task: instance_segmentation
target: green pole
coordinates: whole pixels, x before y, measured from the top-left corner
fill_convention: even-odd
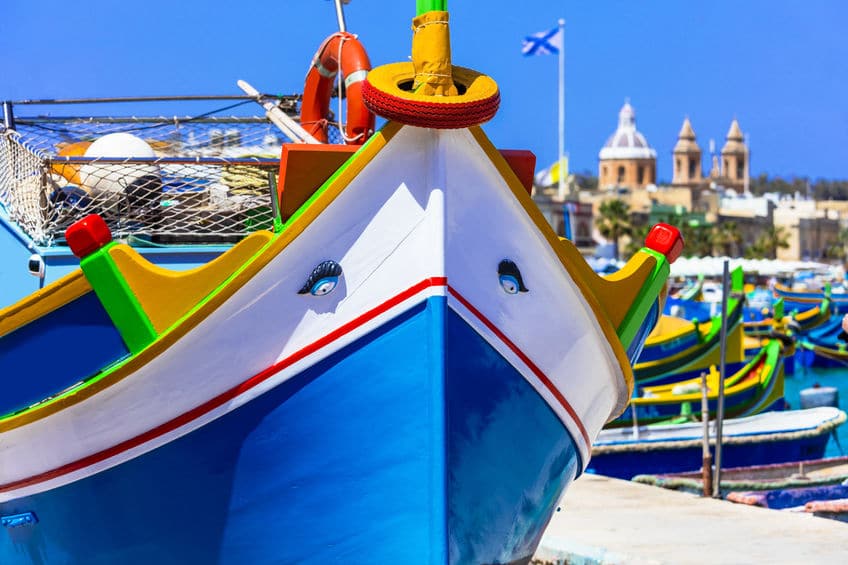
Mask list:
[[[79,264],[97,296],[131,353],[136,354],[158,338],[150,320],[108,251],[117,244],[112,242],[83,258]]]
[[[421,15],[427,12],[432,11],[447,11],[447,0],[416,0],[417,7],[417,11],[416,15]]]

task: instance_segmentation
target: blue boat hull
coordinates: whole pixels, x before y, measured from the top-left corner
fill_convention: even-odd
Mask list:
[[[7,527],[0,534],[0,563],[164,564],[169,563],[502,563],[530,559],[560,496],[581,467],[578,451],[561,421],[520,373],[438,297],[422,303],[257,398],[193,432],[134,459],[81,480],[36,495],[0,504],[0,517],[32,513],[38,521]]]
[[[635,451],[593,455],[586,472],[629,480],[638,474],[663,474],[696,471],[702,467],[702,451],[700,446],[683,449],[659,449],[652,451]],[[770,441],[742,444],[725,444],[722,449],[722,466],[725,468],[772,464],[822,458],[830,435],[824,433],[818,436],[796,440]],[[714,450],[711,446],[711,450],[714,458]]]

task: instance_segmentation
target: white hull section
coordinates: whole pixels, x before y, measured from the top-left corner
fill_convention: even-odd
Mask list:
[[[800,410],[769,412],[747,417],[727,419],[723,423],[722,431],[724,439],[766,437],[780,434],[813,433],[819,428],[844,419],[844,413],[835,407],[818,407]],[[656,425],[639,427],[638,439],[631,428],[615,428],[601,431],[594,443],[596,448],[665,442],[681,442],[700,441],[703,436],[703,425],[699,423],[686,424]],[[710,437],[715,438],[715,422],[710,422]]]

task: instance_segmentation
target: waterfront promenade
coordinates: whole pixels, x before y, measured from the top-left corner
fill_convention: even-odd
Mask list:
[[[800,513],[784,512],[742,505],[595,475],[583,475],[569,489],[560,511],[555,514],[540,544],[534,563],[579,565],[648,564],[807,564],[845,563],[848,553],[848,524]]]

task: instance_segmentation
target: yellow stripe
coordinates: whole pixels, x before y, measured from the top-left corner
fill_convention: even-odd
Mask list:
[[[478,125],[469,129],[499,172],[518,201],[557,255],[563,266],[580,289],[584,297],[594,313],[606,339],[609,343],[621,368],[628,391],[628,398],[632,393],[634,382],[633,371],[626,353],[617,335],[616,330],[588,281],[601,278],[591,268],[576,248],[569,241],[561,242],[506,161]],[[626,408],[626,404],[620,407],[621,413]],[[611,420],[618,416],[620,412],[611,416]]]
[[[4,336],[10,332],[34,321],[39,318],[80,297],[93,289],[79,269],[48,285],[18,302],[0,311],[0,336]]]
[[[109,250],[110,255],[158,334],[163,333],[207,296],[218,288],[232,274],[265,246],[273,238],[269,231],[258,231],[248,236],[225,253],[208,263],[187,271],[175,271],[152,264],[132,248],[127,245],[116,245]]]
[[[718,341],[701,355],[685,365],[673,368],[675,373],[682,373],[720,363],[720,343]],[[727,362],[734,363],[744,361],[744,328],[738,324],[727,336]],[[673,366],[676,361],[690,354],[704,345],[698,344],[679,352],[674,355],[660,359],[638,363],[634,366],[636,371],[644,371],[654,367],[667,365]]]
[[[712,322],[699,323],[673,316],[662,315],[653,331],[649,335],[646,340],[645,347],[652,346],[673,341],[685,336],[696,333],[700,335],[699,340],[703,340],[704,336],[709,332]]]
[[[11,430],[46,417],[89,398],[128,377],[162,353],[224,303],[307,228],[339,195],[400,129],[401,125],[390,122],[353,156],[351,161],[344,170],[327,185],[311,206],[268,244],[250,263],[246,265],[217,293],[212,296],[184,319],[147,348],[127,361],[119,368],[100,379],[60,397],[17,414],[10,415],[0,421],[0,432]]]

